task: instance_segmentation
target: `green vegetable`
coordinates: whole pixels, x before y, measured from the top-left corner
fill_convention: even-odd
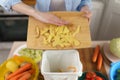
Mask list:
[[[116,73],[114,77],[115,77],[115,80],[120,80],[120,69],[119,67],[116,71]]]
[[[117,72],[118,73],[120,74],[120,69],[118,69]]]
[[[41,60],[42,52],[44,51],[40,50],[37,50],[25,48],[21,49],[18,53],[22,56],[25,56],[31,58],[37,63]]]
[[[118,57],[120,58],[120,38],[114,38],[116,39],[112,39],[110,42],[110,50],[112,53],[113,54]]]
[[[116,80],[120,80],[120,75],[117,75],[115,79]]]

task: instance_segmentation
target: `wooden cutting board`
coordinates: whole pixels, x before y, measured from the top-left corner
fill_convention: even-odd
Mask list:
[[[36,4],[36,0],[22,0],[25,4],[32,5],[34,6]]]
[[[75,36],[75,38],[81,43],[77,46],[61,47],[54,47],[49,45],[49,46],[44,44],[43,41],[44,43],[42,36],[39,36],[39,38],[36,38],[35,35],[36,31],[36,27],[39,27],[39,29],[42,29],[47,27],[51,24],[46,24],[39,21],[32,17],[29,17],[28,27],[27,42],[27,46],[28,48],[37,49],[74,49],[83,48],[90,47],[91,45],[91,39],[89,25],[88,19],[83,17],[83,15],[82,17],[83,13],[77,12],[50,12],[60,18],[69,22],[70,22],[71,25],[69,25],[69,29],[72,30],[76,30],[78,26],[79,28],[80,26],[79,34],[78,32]]]

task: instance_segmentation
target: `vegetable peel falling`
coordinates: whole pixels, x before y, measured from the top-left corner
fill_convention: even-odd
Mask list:
[[[65,47],[76,46],[80,45],[80,42],[75,38],[76,34],[80,32],[80,28],[82,27],[78,26],[75,30],[70,30],[68,26],[64,25],[60,26],[51,25],[45,28],[41,29],[40,30],[39,32],[41,33],[38,35],[36,36],[40,36],[39,35],[43,37],[43,44],[48,45],[54,47],[63,47],[61,48]]]

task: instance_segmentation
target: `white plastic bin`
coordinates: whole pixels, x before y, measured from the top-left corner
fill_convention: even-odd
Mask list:
[[[76,50],[47,50],[49,51],[44,51],[42,58],[41,68],[41,72],[44,77],[45,80],[77,80],[79,75],[80,77],[82,74],[82,70],[83,68],[81,62],[80,63],[79,52]],[[68,67],[75,67],[76,69],[75,73],[74,70],[75,69],[70,68],[72,69],[68,69]]]

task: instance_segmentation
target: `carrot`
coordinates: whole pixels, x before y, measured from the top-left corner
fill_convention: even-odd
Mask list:
[[[29,73],[34,74],[35,72],[35,70],[34,69],[31,69],[30,68]]]
[[[28,80],[31,76],[31,74],[29,72],[27,73],[17,80]]]
[[[103,60],[101,53],[99,53],[97,65],[97,70],[100,70],[102,66]]]
[[[28,73],[26,72],[24,72],[24,73],[16,75],[15,77],[8,79],[11,80],[16,80],[23,76],[24,75]]]
[[[7,79],[8,80],[13,77],[24,72],[25,71],[31,69],[32,65],[31,63],[28,63],[26,64],[17,70],[13,73],[8,76]]]
[[[15,76],[9,79],[12,80],[17,80],[18,79],[29,72],[31,74],[35,72],[33,71],[35,70],[31,69],[27,71],[26,71]]]
[[[92,59],[93,62],[96,62],[97,60],[98,55],[100,51],[100,46],[98,44],[95,48]]]

